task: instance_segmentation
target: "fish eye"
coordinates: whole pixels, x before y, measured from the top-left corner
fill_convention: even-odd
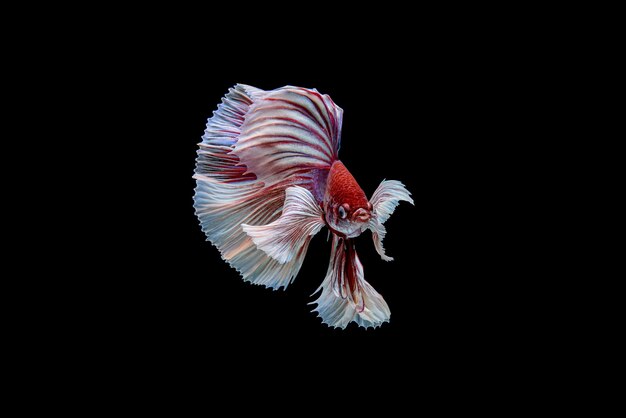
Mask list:
[[[338,211],[338,213],[341,219],[345,219],[347,214],[345,208],[343,206],[339,206]]]

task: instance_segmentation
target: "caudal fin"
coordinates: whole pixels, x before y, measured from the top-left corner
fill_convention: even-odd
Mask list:
[[[237,270],[245,281],[275,289],[287,287],[298,273],[307,250],[303,248],[287,262],[279,262],[257,247],[242,228],[241,224],[254,225],[265,225],[278,219],[282,210],[286,188],[294,183],[291,179],[268,186],[258,179],[254,173],[247,173],[247,168],[233,150],[239,139],[243,123],[249,114],[254,96],[261,91],[249,86],[237,85],[224,97],[223,102],[208,122],[205,133],[199,146],[197,162],[194,178],[197,182],[194,199],[195,212],[207,237],[219,250],[224,260]]]

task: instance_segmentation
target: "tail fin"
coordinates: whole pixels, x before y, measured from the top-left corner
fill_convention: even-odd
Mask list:
[[[213,117],[209,119],[199,150],[194,178],[197,182],[194,199],[195,212],[207,237],[219,250],[224,260],[237,270],[246,281],[276,289],[287,286],[296,276],[302,264],[307,249],[303,247],[290,261],[282,263],[270,257],[256,246],[242,228],[241,224],[264,225],[279,219],[285,197],[285,188],[295,182],[290,180],[268,186],[258,179],[254,173],[246,173],[247,168],[233,152],[234,148],[238,141],[244,121],[254,101],[253,97],[261,91],[252,87],[238,84],[224,97]]]
[[[389,307],[380,294],[364,279],[363,268],[355,249],[353,241],[333,235],[333,239],[330,264],[324,281],[314,294],[321,290],[319,298],[314,302],[317,306],[314,312],[318,312],[318,316],[322,318],[322,322],[332,327],[345,328],[350,322],[354,322],[358,325],[367,328],[371,326],[375,328],[389,321],[390,315]]]

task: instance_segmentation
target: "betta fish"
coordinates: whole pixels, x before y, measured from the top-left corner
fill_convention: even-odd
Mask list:
[[[288,86],[269,91],[241,84],[231,88],[209,120],[198,150],[194,178],[197,182],[194,199],[195,212],[208,241],[217,247],[223,259],[239,272],[245,281],[275,289],[286,288],[298,274],[313,236],[326,226],[332,236],[330,261],[325,278],[313,295],[320,293],[314,310],[326,325],[344,329],[351,321],[366,328],[379,326],[390,319],[390,310],[384,299],[364,278],[363,267],[356,252],[354,238],[369,229],[377,252],[386,262],[393,259],[385,254],[383,242],[386,232],[384,224],[401,201],[413,202],[404,185],[398,181],[383,181],[369,200],[353,176],[339,159],[343,110],[334,103],[329,96],[320,94],[317,90]]]

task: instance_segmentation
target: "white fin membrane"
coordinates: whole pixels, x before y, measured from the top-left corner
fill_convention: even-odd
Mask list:
[[[383,298],[364,278],[363,267],[354,248],[354,242],[333,235],[330,264],[324,281],[314,294],[321,290],[319,298],[312,303],[317,304],[315,311],[322,320],[322,322],[332,327],[344,329],[350,322],[354,322],[358,325],[367,328],[371,327],[375,328],[389,321],[390,315],[389,307]]]
[[[311,193],[305,188],[297,186],[286,188],[286,196],[282,214],[277,220],[269,224],[256,226],[252,225],[242,224],[242,227],[257,247],[282,264],[293,260],[302,246],[308,246],[308,242],[325,224],[323,217],[323,212]]]
[[[375,249],[384,261],[391,261],[394,259],[386,255],[382,242],[386,234],[386,230],[383,224],[390,216],[398,205],[400,201],[406,201],[413,205],[414,203],[409,192],[401,182],[394,180],[383,180],[373,194],[370,200],[373,207],[373,215],[368,223],[368,227],[371,231]]]
[[[241,128],[241,134],[234,148],[234,152],[247,167],[249,173],[253,173],[268,185],[290,178],[301,176],[318,169],[328,169],[337,158],[340,140],[343,110],[334,104],[328,95],[322,95],[315,90],[288,86],[271,91],[265,92],[256,90],[252,95],[254,101]]]
[[[279,219],[285,198],[285,189],[291,186],[302,186],[315,190],[314,180],[320,176],[315,170],[327,168],[326,156],[336,156],[341,125],[341,109],[335,106],[329,98],[314,91],[292,87],[287,87],[268,92],[249,86],[238,84],[230,90],[209,120],[199,148],[194,178],[197,182],[194,199],[195,210],[207,239],[218,248],[223,258],[240,273],[244,280],[276,289],[287,286],[296,276],[303,262],[310,239],[304,239],[299,249],[292,249],[288,261],[285,257],[282,263],[270,257],[254,243],[242,228],[242,224],[253,226],[270,224]],[[311,143],[311,132],[316,132],[323,137],[322,146]],[[246,146],[240,143],[246,125]],[[287,106],[288,113],[273,112]],[[238,146],[242,146],[241,153],[235,151]],[[257,135],[266,135],[262,141]],[[323,149],[322,153],[316,152],[317,148]],[[310,152],[314,157],[306,157]]]

